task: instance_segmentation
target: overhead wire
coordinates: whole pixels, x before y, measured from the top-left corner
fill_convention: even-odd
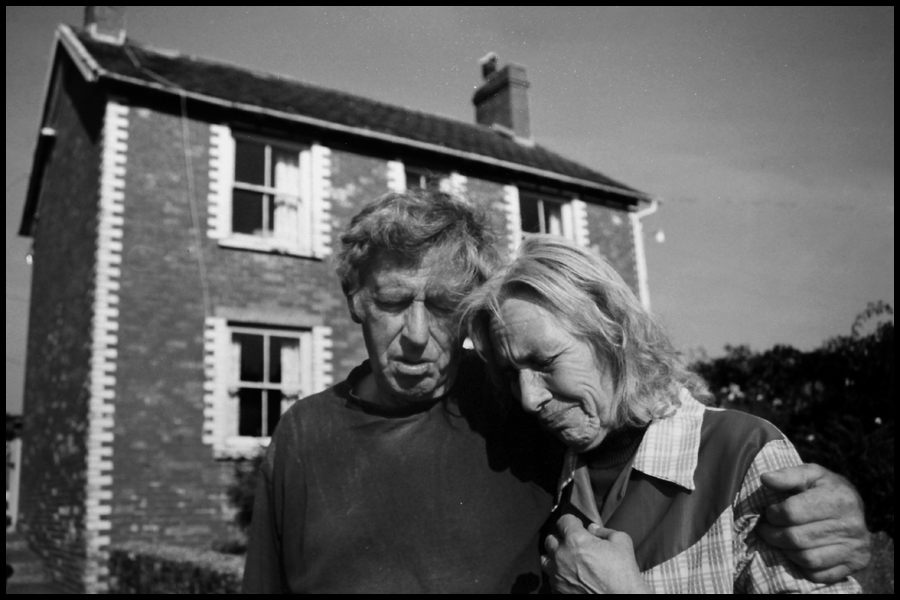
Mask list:
[[[189,122],[187,114],[187,96],[183,87],[156,73],[142,64],[126,42],[124,49],[130,60],[136,68],[158,82],[175,89],[178,93],[180,98],[180,117],[182,133],[182,145],[191,215],[193,233],[203,298],[204,315],[209,318],[212,314],[210,295],[204,249],[200,225],[199,212],[196,199],[193,166],[190,150],[190,135]]]

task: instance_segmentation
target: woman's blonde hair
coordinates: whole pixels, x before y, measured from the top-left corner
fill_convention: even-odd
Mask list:
[[[700,399],[710,394],[701,378],[687,369],[663,329],[642,305],[615,270],[600,256],[564,238],[548,235],[531,235],[523,241],[514,260],[495,274],[468,297],[463,306],[463,320],[477,352],[487,363],[496,383],[501,376],[495,367],[489,332],[491,319],[499,318],[501,306],[506,298],[519,297],[534,302],[558,318],[572,335],[592,346],[598,359],[604,362],[614,384],[614,428],[646,424],[653,420],[669,416],[680,403],[679,394],[683,387]]]

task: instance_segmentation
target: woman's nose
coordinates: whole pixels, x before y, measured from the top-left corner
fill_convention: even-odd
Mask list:
[[[552,394],[547,390],[539,376],[532,371],[525,369],[519,371],[517,385],[519,394],[519,399],[524,409],[528,412],[534,413],[539,412],[545,403],[552,398]],[[517,390],[513,389],[514,395]]]

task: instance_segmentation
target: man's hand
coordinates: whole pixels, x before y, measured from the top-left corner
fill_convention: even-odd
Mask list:
[[[790,498],[766,508],[765,521],[761,520],[757,530],[766,542],[784,550],[789,559],[796,563],[810,580],[819,583],[834,583],[867,566],[871,556],[871,536],[865,525],[862,500],[846,479],[817,465],[806,464],[765,473],[761,477],[762,484],[770,490],[791,494]]]
[[[560,593],[650,593],[654,592],[642,579],[634,555],[632,540],[627,534],[591,524],[587,531],[578,518],[566,514],[557,521],[558,535],[549,535],[545,544],[548,554],[541,557],[542,567],[549,577],[554,591]]]

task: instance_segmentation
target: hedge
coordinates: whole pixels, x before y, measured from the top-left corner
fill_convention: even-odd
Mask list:
[[[240,593],[244,561],[244,557],[225,554],[209,550],[143,542],[127,542],[110,548],[110,593],[141,594],[151,593],[174,594],[207,594]]]

